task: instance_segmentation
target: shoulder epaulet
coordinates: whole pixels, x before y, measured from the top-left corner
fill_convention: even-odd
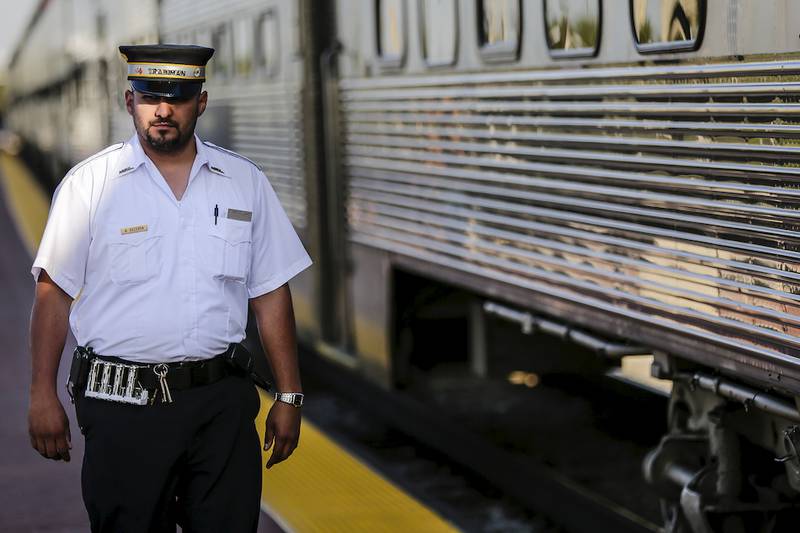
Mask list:
[[[114,151],[121,149],[125,144],[121,142],[108,146],[108,147],[76,164],[67,172],[66,176],[70,176],[82,167],[96,159]]]
[[[220,151],[248,162],[253,165],[260,170],[264,171],[261,166],[250,159],[244,156],[233,151],[219,146],[212,143],[208,141],[202,141],[205,145]]]

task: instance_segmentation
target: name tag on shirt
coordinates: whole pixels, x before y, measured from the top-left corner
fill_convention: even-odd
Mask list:
[[[248,211],[233,209],[229,208],[227,212],[227,218],[229,219],[250,222],[252,219],[252,212]]]
[[[143,224],[141,225],[131,226],[129,227],[121,228],[121,234],[124,235],[136,233],[145,232],[149,229],[147,224]]]

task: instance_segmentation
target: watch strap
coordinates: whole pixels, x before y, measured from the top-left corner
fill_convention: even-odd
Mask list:
[[[274,397],[275,400],[290,404],[296,407],[301,407],[303,403],[304,397],[304,393],[292,392],[275,392]]]

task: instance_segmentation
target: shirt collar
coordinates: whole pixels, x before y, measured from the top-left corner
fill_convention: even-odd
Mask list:
[[[203,166],[204,165],[210,167],[208,148],[203,143],[197,134],[195,134],[194,139],[196,147],[196,156],[190,172],[189,182],[191,182]]]
[[[201,156],[201,152],[204,158],[208,168],[211,172],[217,175],[228,178],[232,177],[226,172],[227,164],[226,166],[222,157],[221,159],[219,150],[214,149],[206,144],[195,134],[197,145],[197,154],[198,160]]]
[[[120,177],[129,174],[145,163],[146,156],[139,142],[138,134],[134,134],[122,147],[117,170],[114,177]]]
[[[140,143],[138,134],[134,134],[123,146],[116,173],[114,177],[118,177],[126,175],[134,171],[142,165],[146,163],[147,157]],[[228,178],[231,178],[223,169],[223,167],[217,156],[217,151],[212,149],[203,142],[197,134],[194,135],[197,154],[190,175],[192,178],[203,165],[207,166],[209,170],[218,175]]]

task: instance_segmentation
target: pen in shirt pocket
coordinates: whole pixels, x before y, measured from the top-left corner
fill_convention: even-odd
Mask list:
[[[215,204],[214,211],[214,224],[217,225],[218,216],[219,212],[218,204]]]

